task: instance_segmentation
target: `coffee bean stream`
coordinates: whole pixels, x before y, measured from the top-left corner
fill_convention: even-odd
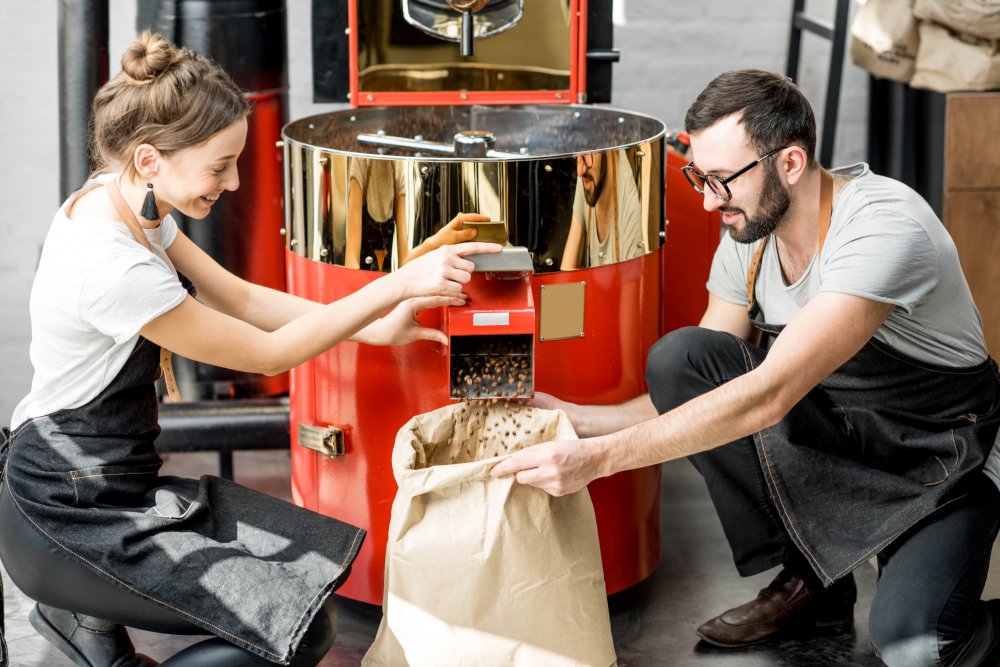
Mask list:
[[[546,413],[513,401],[462,401],[453,416],[454,428],[449,447],[441,449],[444,460],[430,461],[431,465],[477,461],[515,452],[525,447],[539,443],[552,437],[542,415]]]
[[[531,336],[472,336],[456,337],[452,339],[450,391],[451,398],[497,400],[504,399],[529,398],[534,395],[533,374],[531,349],[532,343]]]

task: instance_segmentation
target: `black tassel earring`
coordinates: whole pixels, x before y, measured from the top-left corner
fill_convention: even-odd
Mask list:
[[[140,213],[142,217],[149,221],[156,221],[160,219],[160,217],[153,192],[153,186],[151,182],[147,186],[147,194],[144,200],[143,206]]]

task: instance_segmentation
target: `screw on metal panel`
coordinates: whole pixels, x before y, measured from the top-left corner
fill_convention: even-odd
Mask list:
[[[429,171],[429,167],[425,165],[420,167],[420,171],[421,175],[426,175]]]
[[[287,230],[283,227],[279,228],[279,233],[281,236],[285,236],[287,234]]]
[[[297,239],[291,239],[289,243],[290,245],[290,247],[295,247],[299,244],[298,243]]]
[[[544,169],[547,173],[551,173],[553,170],[553,166],[552,168],[551,164],[546,164],[544,165]]]
[[[554,263],[553,259],[550,257],[551,258],[546,258],[545,263],[546,266],[552,266]]]
[[[322,165],[326,165],[328,162],[328,157],[326,156],[321,156],[318,160],[319,164]]]
[[[279,140],[275,142],[275,147],[278,148],[283,148],[284,146],[284,141],[280,140]]]
[[[327,257],[329,253],[328,249],[324,247],[325,248],[321,248],[320,252],[320,256],[323,257]]]
[[[315,124],[313,123],[309,123],[308,126],[309,129],[311,130],[315,129]]]
[[[636,155],[640,157],[642,157],[646,155],[646,154],[643,150],[639,149],[636,151]]]
[[[563,96],[561,92],[556,92],[555,94],[555,98],[560,100],[563,99]]]
[[[374,95],[370,94],[369,94],[366,96],[366,100],[369,101],[374,101]]]
[[[464,92],[461,92],[459,96],[461,100],[468,100],[468,94]]]

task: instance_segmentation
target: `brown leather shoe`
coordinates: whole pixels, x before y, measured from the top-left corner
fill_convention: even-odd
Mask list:
[[[731,609],[701,625],[695,632],[705,641],[719,647],[734,648],[747,646],[780,636],[806,636],[842,634],[853,630],[853,608],[857,595],[853,574],[836,581],[829,589],[808,587],[806,582],[786,569],[782,569],[768,587],[762,589],[755,599],[741,606]]]

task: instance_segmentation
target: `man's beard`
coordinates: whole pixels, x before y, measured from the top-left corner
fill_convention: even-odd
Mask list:
[[[608,155],[602,156],[600,175],[599,179],[594,179],[592,172],[588,172],[594,185],[592,191],[584,190],[584,196],[587,203],[590,207],[594,207],[597,203],[602,193],[606,178]]]
[[[771,164],[767,164],[763,187],[756,208],[754,217],[748,217],[744,210],[736,207],[723,206],[718,209],[722,212],[733,213],[742,213],[746,224],[739,230],[734,224],[729,227],[730,236],[739,243],[752,243],[769,235],[784,222],[791,204],[790,197],[787,191],[782,185],[778,176],[777,169]]]

